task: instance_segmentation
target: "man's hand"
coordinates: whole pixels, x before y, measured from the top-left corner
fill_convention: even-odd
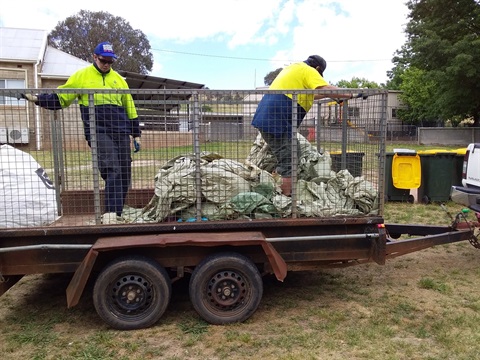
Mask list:
[[[140,137],[135,137],[133,142],[134,146],[134,153],[136,153],[140,151],[141,147],[141,142]]]
[[[358,93],[358,94],[352,96],[352,98],[363,98],[361,99],[366,100],[368,97],[368,95],[362,93]]]
[[[22,93],[20,94],[18,99],[22,98],[28,101],[32,102],[36,102],[38,101],[38,97],[36,95],[30,94],[26,94]]]

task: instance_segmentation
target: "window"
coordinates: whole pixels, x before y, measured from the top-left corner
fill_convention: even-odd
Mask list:
[[[21,89],[25,88],[25,80],[5,79],[0,79],[0,89]],[[25,100],[19,100],[15,97],[4,96],[0,96],[0,105],[18,105],[20,101],[23,102]]]
[[[396,108],[392,108],[392,118],[397,118],[397,110]]]

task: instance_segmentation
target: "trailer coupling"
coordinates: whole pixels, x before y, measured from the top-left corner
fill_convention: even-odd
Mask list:
[[[471,231],[471,236],[469,239],[470,244],[475,248],[480,249],[480,242],[478,238],[478,233],[477,229],[479,226],[478,218],[479,220],[479,213],[475,213],[477,220],[476,222],[472,222],[467,219],[467,215],[472,211],[467,208],[462,209],[462,211],[458,212],[454,218],[443,203],[441,206],[442,208],[450,218],[452,220],[451,229],[459,229],[466,228]]]

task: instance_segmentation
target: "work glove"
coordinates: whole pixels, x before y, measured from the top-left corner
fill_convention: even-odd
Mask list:
[[[140,151],[141,147],[141,142],[140,137],[135,137],[133,141],[134,147],[134,153],[136,153]]]
[[[368,97],[369,96],[363,93],[358,93],[356,94],[352,94],[350,98],[350,99],[354,99],[363,98],[361,99],[366,100]],[[336,102],[340,105],[344,104],[342,103],[347,99],[335,99]]]
[[[366,100],[368,97],[369,96],[363,93],[357,93],[359,94],[354,94],[353,93],[352,98],[363,98],[361,99]]]
[[[38,98],[37,96],[32,94],[27,94],[21,93],[17,95],[17,99],[23,98],[24,99],[31,102],[38,102]]]

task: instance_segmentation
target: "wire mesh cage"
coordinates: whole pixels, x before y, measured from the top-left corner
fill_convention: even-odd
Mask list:
[[[278,172],[279,162],[271,146],[252,124],[259,103],[266,94],[285,94],[267,90],[170,90],[0,89],[0,134],[1,208],[5,209],[0,218],[0,227],[87,226],[203,221],[262,220],[292,217],[366,216],[383,214],[383,203],[386,102],[386,92],[379,90],[366,90],[364,98],[335,102],[335,91],[323,92],[325,98],[314,102],[307,114],[297,114],[297,108],[290,106],[291,116],[302,120],[291,122],[291,134],[286,140],[292,173],[287,178]],[[19,93],[38,93],[75,98],[71,106],[50,110],[18,97]],[[287,93],[293,104],[300,96],[312,96],[319,92],[303,90]],[[135,110],[121,112],[125,106]],[[142,136],[135,133],[137,124]]]

